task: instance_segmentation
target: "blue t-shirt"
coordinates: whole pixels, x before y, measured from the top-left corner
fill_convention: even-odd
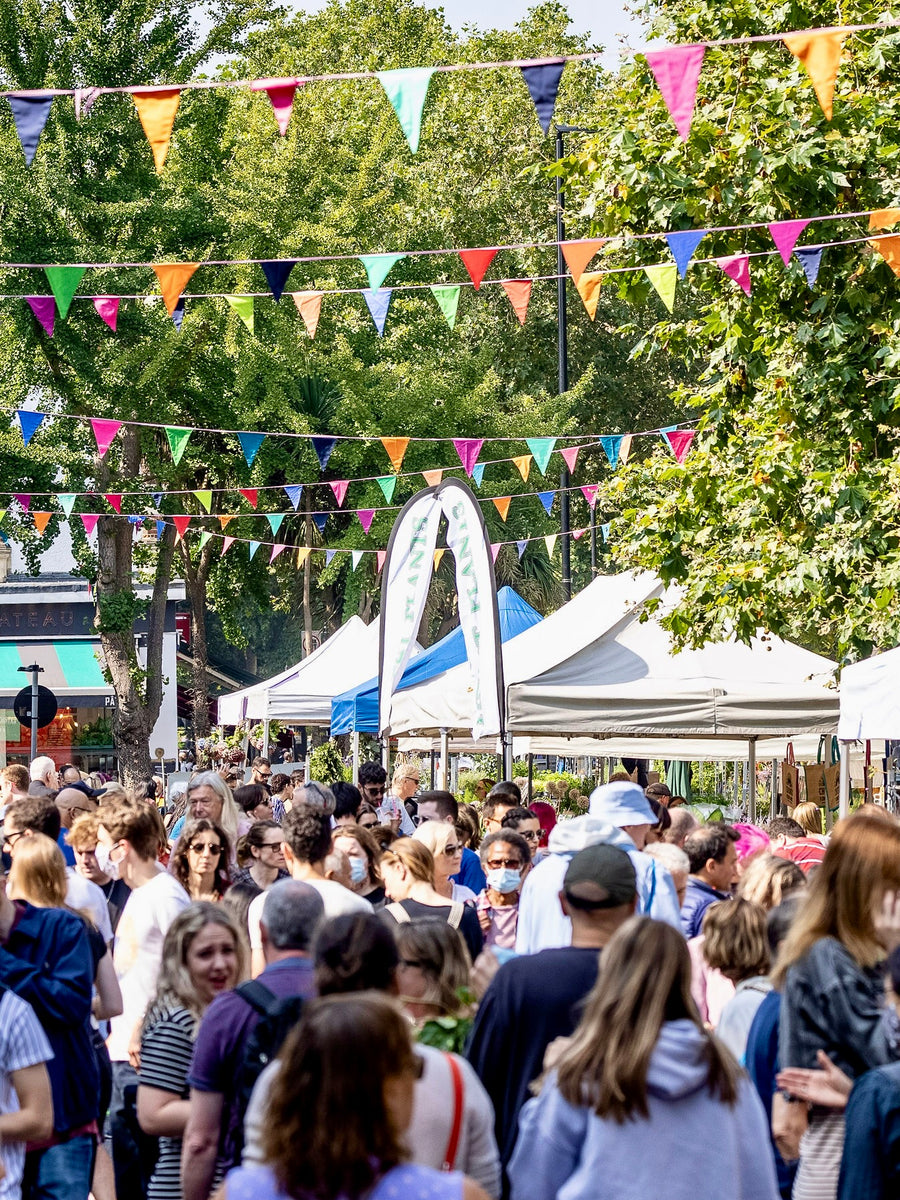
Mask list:
[[[451,880],[471,889],[477,895],[486,888],[486,878],[478,854],[468,848],[464,848],[462,852],[461,870],[455,875],[451,876]]]

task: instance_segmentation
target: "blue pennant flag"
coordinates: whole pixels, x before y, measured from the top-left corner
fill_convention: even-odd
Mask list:
[[[138,526],[142,524],[144,520],[144,516],[134,515],[128,515],[128,522],[133,526]]]
[[[16,410],[16,415],[19,421],[24,446],[27,446],[32,437],[43,421],[45,414],[37,412],[31,412],[24,410]]]
[[[697,247],[707,232],[706,230],[686,230],[667,234],[666,239],[669,249],[677,265],[680,277],[684,279],[691,260]]]
[[[283,489],[296,512],[303,492],[303,485],[285,485]]]
[[[337,552],[335,549],[330,549],[326,551],[326,561],[325,563],[326,567],[329,565]]]
[[[31,165],[42,133],[50,112],[53,97],[38,97],[18,95],[8,95],[16,129],[25,157],[26,165]]]
[[[392,294],[392,288],[381,288],[375,291],[370,288],[362,291],[379,336],[383,336],[386,318]]]
[[[252,466],[255,458],[265,438],[265,434],[241,432],[237,434],[244,456],[248,466]]]
[[[312,437],[311,441],[319,462],[322,472],[326,469],[329,460],[336,444],[336,438],[318,437]]]
[[[172,320],[177,332],[181,331],[185,310],[185,299],[181,295],[172,313]]]
[[[250,544],[249,555],[249,560],[252,560],[259,547],[262,544],[258,541],[251,540],[249,546]]]
[[[473,466],[472,473],[472,477],[475,481],[476,487],[480,487],[482,483],[486,463],[478,463]]]
[[[521,560],[527,545],[527,539],[523,539],[516,542],[518,556],[519,560]]]
[[[156,520],[155,525],[156,538],[157,542],[161,538],[165,528],[165,521],[161,520]]]
[[[320,535],[323,535],[328,517],[328,513],[312,513],[312,519],[318,530]]]
[[[556,493],[553,491],[538,492],[538,497],[544,507],[547,514],[549,515],[551,511]]]
[[[565,65],[565,60],[555,62],[530,66],[520,68],[534,104],[543,133],[547,136],[553,117],[553,113],[562,75]]]
[[[610,523],[603,523],[600,527],[602,538],[605,543],[608,539],[610,531]]]
[[[163,496],[163,492],[157,492],[153,494],[153,503],[155,508],[159,509]]]
[[[809,287],[814,287],[820,267],[823,250],[822,246],[811,248],[795,249],[794,253],[800,262],[808,283]]]
[[[615,470],[618,464],[619,452],[623,439],[623,435],[608,435],[599,437],[600,442],[612,469]]]
[[[296,260],[268,260],[260,264],[270,289],[276,302],[280,301],[288,278],[293,268],[296,264]]]

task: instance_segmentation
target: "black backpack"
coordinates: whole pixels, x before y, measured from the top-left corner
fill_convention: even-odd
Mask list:
[[[251,980],[239,985],[235,990],[259,1015],[259,1019],[246,1044],[238,1076],[237,1101],[241,1115],[241,1127],[235,1132],[234,1166],[240,1165],[244,1142],[243,1122],[255,1084],[266,1067],[277,1057],[286,1038],[298,1023],[304,1006],[304,999],[298,995],[279,998],[258,980]]]

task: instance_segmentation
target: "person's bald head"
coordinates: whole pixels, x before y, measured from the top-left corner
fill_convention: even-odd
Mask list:
[[[80,789],[69,787],[64,787],[57,794],[55,800],[63,827],[69,829],[77,818],[84,813],[91,813],[97,810],[97,803],[89,797]]]
[[[699,827],[699,823],[691,812],[684,808],[677,807],[669,810],[671,821],[670,827],[661,835],[663,841],[683,848],[685,840],[689,834]]]

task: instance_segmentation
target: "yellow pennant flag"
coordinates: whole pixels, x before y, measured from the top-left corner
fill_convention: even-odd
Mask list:
[[[582,275],[576,283],[576,287],[580,295],[591,320],[595,319],[599,300],[602,280],[602,272],[589,272]]]
[[[169,315],[173,314],[183,290],[200,264],[196,263],[181,263],[177,264],[159,264],[152,267],[158,279],[162,295]]]
[[[395,472],[399,473],[410,439],[402,437],[396,437],[392,438],[380,438],[382,444],[390,460]]]
[[[809,75],[821,107],[829,122],[833,114],[833,96],[836,76],[843,50],[843,42],[848,34],[840,30],[824,30],[782,35],[782,39],[790,52],[803,64]]]
[[[900,219],[900,208],[888,208],[871,212],[869,216],[869,230],[874,231],[882,229],[897,223]]]
[[[890,235],[885,237],[869,239],[870,243],[884,259],[894,273],[900,277],[900,235]]]
[[[493,502],[503,522],[506,522],[511,500],[510,496],[493,498]]]
[[[438,568],[446,550],[442,548],[435,550],[433,556],[434,568],[435,572]]]
[[[549,558],[552,559],[558,535],[552,534],[544,537],[544,540],[547,552]]]
[[[297,553],[297,565],[298,569],[303,564],[309,556],[311,552],[310,548],[298,548]]]
[[[522,478],[523,482],[528,480],[532,458],[532,454],[527,454],[515,457],[511,460],[517,468]]]
[[[162,89],[132,92],[132,96],[145,134],[151,147],[157,172],[161,172],[167,155],[173,126],[180,99],[180,89]]]

